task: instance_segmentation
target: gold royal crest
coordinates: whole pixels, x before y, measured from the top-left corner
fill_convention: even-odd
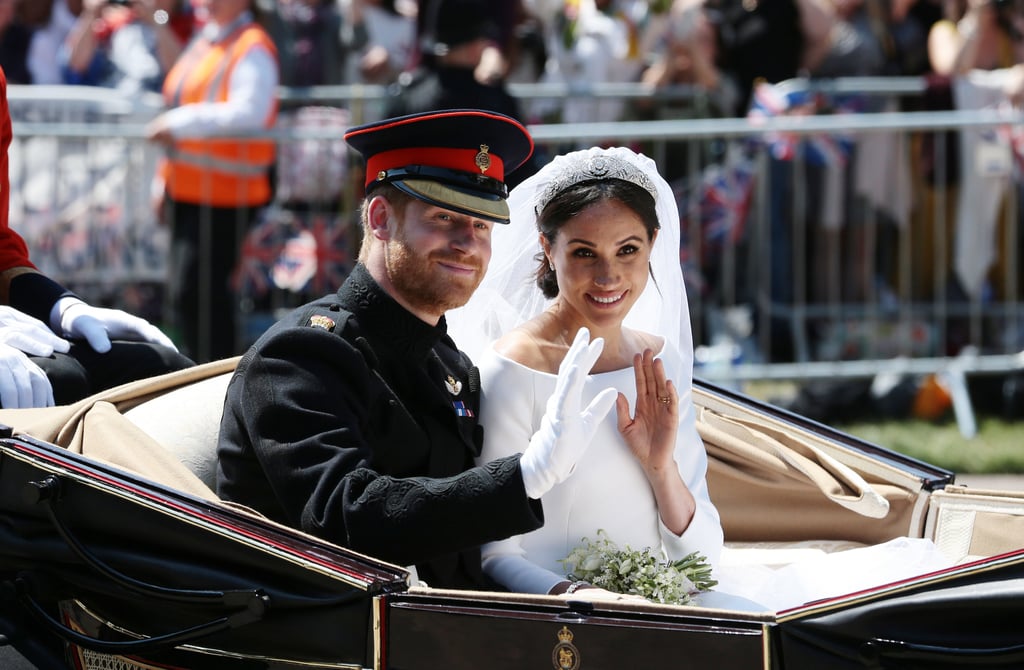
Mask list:
[[[557,670],[577,670],[580,666],[580,655],[578,649],[571,643],[575,635],[564,625],[557,635],[559,642],[555,646],[552,652],[552,659],[553,667]]]
[[[485,144],[480,144],[480,150],[475,157],[475,163],[482,173],[485,173],[491,166],[491,159],[489,155],[489,146]]]
[[[314,315],[310,317],[308,325],[314,327],[321,328],[330,332],[334,330],[336,324],[334,320],[326,316],[320,315]]]

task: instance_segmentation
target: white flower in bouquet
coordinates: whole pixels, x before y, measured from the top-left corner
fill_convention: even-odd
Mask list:
[[[692,602],[693,594],[708,590],[718,583],[711,578],[712,567],[707,563],[707,558],[698,552],[694,552],[676,561],[659,560],[650,549],[634,550],[628,546],[621,550],[601,528],[595,541],[586,538],[561,561],[566,567],[570,579],[584,581],[606,590],[618,593],[638,595],[657,603],[686,605]]]

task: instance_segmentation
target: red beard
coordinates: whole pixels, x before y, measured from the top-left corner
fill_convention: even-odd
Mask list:
[[[461,277],[438,268],[438,263],[450,259],[455,263],[465,266],[468,262],[467,257],[436,253],[424,256],[408,245],[403,237],[397,237],[386,249],[386,260],[390,281],[405,301],[416,309],[432,313],[443,313],[466,304],[482,280],[485,271],[477,263],[476,272],[470,277]]]

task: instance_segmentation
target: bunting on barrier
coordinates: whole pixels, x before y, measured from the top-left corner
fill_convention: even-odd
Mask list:
[[[867,100],[862,95],[828,95],[822,92],[793,87],[784,82],[776,84],[760,82],[755,85],[747,117],[754,125],[764,125],[765,120],[782,116],[794,117],[827,114],[847,114],[864,112]],[[782,131],[772,131],[764,134],[762,140],[773,157],[780,160],[794,160],[798,157],[812,164],[826,166],[844,165],[852,152],[854,141],[852,135],[839,133],[812,133],[804,134]]]

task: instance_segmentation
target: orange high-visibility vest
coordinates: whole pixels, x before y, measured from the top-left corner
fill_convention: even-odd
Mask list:
[[[271,140],[227,139],[204,138],[177,140],[161,167],[167,193],[175,201],[221,207],[233,207],[265,204],[271,197],[271,188],[267,172],[275,158],[275,143]],[[277,52],[272,40],[262,28],[251,22],[236,29],[224,39],[213,44],[202,38],[196,38],[178,59],[165,78],[163,94],[168,105],[175,107],[194,103],[227,101],[229,79],[236,64],[251,49],[260,45],[276,58]],[[275,102],[264,122],[265,128],[273,128],[277,115],[276,90],[266,92],[275,97]]]

